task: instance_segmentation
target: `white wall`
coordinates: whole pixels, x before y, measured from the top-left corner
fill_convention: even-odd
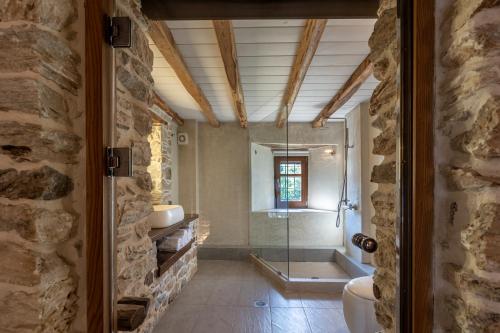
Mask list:
[[[327,148],[316,148],[310,150],[308,162],[308,196],[309,198],[308,207],[313,209],[336,210],[340,195],[341,177],[339,170],[343,170],[343,161],[337,152],[339,147],[335,144]],[[334,150],[336,154],[329,153]]]
[[[177,204],[179,201],[179,158],[178,154],[179,154],[178,150],[177,137],[178,126],[172,121],[172,128],[171,149],[171,157],[172,161],[171,166],[172,175],[171,182],[172,180],[171,193],[172,203]]]
[[[180,205],[182,205],[186,213],[199,213],[198,166],[198,123],[194,120],[186,120],[182,128],[178,129],[178,132],[187,133],[188,135],[188,145],[178,145],[178,172],[179,184],[178,201]]]
[[[360,232],[370,236],[375,237],[375,228],[371,223],[371,219],[374,215],[375,211],[371,201],[371,194],[377,189],[377,185],[371,182],[371,171],[374,165],[380,164],[383,157],[372,153],[373,149],[373,139],[381,132],[370,125],[373,120],[368,111],[369,103],[366,102],[361,104],[346,115],[347,126],[349,131],[349,144],[353,146],[348,152],[347,173],[348,198],[351,203],[359,205],[357,210],[344,210],[345,224],[345,240],[346,254],[363,263],[371,263],[372,255],[362,251],[351,243],[351,239],[354,234]]]
[[[359,106],[350,111],[346,116],[346,123],[349,134],[349,145],[353,147],[348,149],[347,168],[347,197],[352,204],[358,205],[359,210],[344,210],[345,245],[346,249],[346,254],[361,263],[362,257],[361,250],[353,245],[351,241],[353,235],[362,231],[362,216],[361,212],[362,208],[361,197],[361,155],[362,149],[360,115],[360,108]]]
[[[376,191],[379,186],[375,183],[371,182],[371,173],[375,165],[379,165],[383,161],[383,156],[373,154],[374,143],[373,139],[380,134],[380,131],[371,125],[375,118],[374,116],[370,116],[368,109],[369,107],[369,102],[360,103],[361,150],[361,195],[360,208],[362,216],[362,233],[375,238],[375,226],[371,222],[372,217],[375,215],[375,210],[372,203],[371,198],[372,193]],[[371,263],[374,255],[362,252],[362,263]]]
[[[340,188],[342,179],[340,171],[343,167],[343,159],[337,154],[338,150],[338,145],[331,145],[327,147],[315,148],[309,150],[308,161],[308,208],[326,210],[336,210],[338,201],[340,196]],[[251,143],[251,178],[252,212],[266,210],[274,208],[275,203],[274,194],[274,157],[270,148],[256,143]],[[331,154],[332,151],[336,153]]]
[[[271,148],[254,143],[251,143],[250,156],[251,154],[251,182],[252,204],[251,208],[253,212],[257,211],[270,209],[274,208],[275,201],[274,196],[274,160]]]
[[[288,245],[292,248],[307,249],[328,249],[342,246],[343,236],[341,229],[336,228],[335,224],[336,212],[330,212],[309,210],[289,211],[288,228],[286,218],[279,218],[277,213],[269,212],[251,212],[250,242],[254,247],[275,248],[282,248]],[[289,234],[289,240],[286,239]]]

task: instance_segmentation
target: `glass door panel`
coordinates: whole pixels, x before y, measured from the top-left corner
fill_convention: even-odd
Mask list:
[[[301,200],[302,196],[301,189],[301,164],[294,161],[288,164],[287,124],[282,128],[277,128],[275,122],[269,122],[249,125],[250,145],[250,194],[251,200],[250,219],[250,244],[253,255],[275,272],[287,279],[289,275],[288,216],[288,203],[292,200]]]

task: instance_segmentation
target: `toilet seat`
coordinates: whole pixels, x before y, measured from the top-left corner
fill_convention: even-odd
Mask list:
[[[381,327],[376,320],[374,308],[375,297],[373,293],[373,279],[370,275],[365,277],[357,278],[352,280],[344,287],[343,298],[343,310],[346,323],[351,333],[374,333],[380,331]]]

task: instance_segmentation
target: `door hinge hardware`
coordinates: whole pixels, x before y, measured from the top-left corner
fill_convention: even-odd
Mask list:
[[[110,45],[114,48],[131,48],[131,41],[132,37],[131,35],[132,25],[131,18],[124,16],[120,17],[107,17],[107,24],[106,39],[109,45]]]
[[[132,149],[128,147],[122,148],[116,148],[106,147],[106,176],[111,177],[133,177]]]

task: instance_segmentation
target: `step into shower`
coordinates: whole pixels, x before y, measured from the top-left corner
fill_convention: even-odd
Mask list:
[[[249,257],[256,266],[266,277],[270,279],[272,283],[285,290],[296,291],[319,292],[342,292],[345,285],[351,280],[351,276],[344,271],[339,265],[334,262],[269,262],[253,254]]]

